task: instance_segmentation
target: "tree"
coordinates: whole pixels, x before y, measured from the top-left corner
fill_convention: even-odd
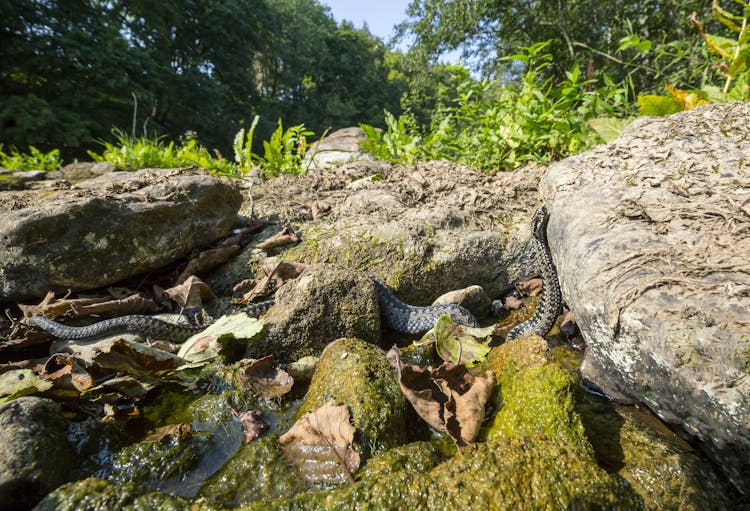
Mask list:
[[[635,0],[615,2],[605,0],[412,0],[408,9],[409,20],[400,27],[401,36],[414,35],[419,52],[434,61],[447,50],[462,49],[465,57],[487,77],[512,78],[518,70],[509,67],[502,57],[518,53],[518,49],[542,41],[550,41],[549,50],[554,59],[548,71],[561,81],[573,64],[578,63],[582,69],[607,74],[619,82],[630,76],[638,90],[648,90],[660,86],[668,75],[671,83],[685,84],[691,80],[696,63],[686,58],[677,63],[674,55],[687,53],[698,55],[701,43],[688,19],[693,10],[707,17],[711,4],[703,0]],[[639,55],[634,67],[624,66],[622,62],[634,56],[618,50],[622,39],[634,34],[654,42],[658,48]]]

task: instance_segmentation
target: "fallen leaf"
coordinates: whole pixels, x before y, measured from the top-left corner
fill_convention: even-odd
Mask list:
[[[494,327],[482,329],[468,327],[454,323],[448,314],[443,314],[436,323],[431,333],[435,340],[437,353],[444,361],[471,366],[483,361],[490,350],[489,342],[491,339]]]
[[[517,283],[516,287],[521,294],[525,296],[529,296],[533,297],[537,296],[541,293],[543,285],[543,280],[540,278],[534,278],[529,280]]]
[[[290,430],[279,438],[284,456],[287,460],[297,466],[302,476],[310,483],[336,484],[353,480],[352,474],[359,468],[360,456],[352,447],[355,429],[350,422],[350,413],[347,405],[335,405],[332,401],[306,414],[295,423]]]
[[[394,347],[387,356],[391,364],[399,368],[398,375],[401,390],[423,420],[436,430],[448,434],[459,447],[466,446],[474,440],[484,419],[486,402],[491,395],[495,385],[494,373],[488,371],[484,377],[475,376],[469,373],[465,365],[457,365],[450,362],[445,362],[435,369],[429,367],[425,369],[415,365],[406,365],[401,363],[398,349]]]
[[[261,242],[254,245],[254,248],[262,250],[269,250],[269,249],[284,245],[298,242],[299,240],[298,236],[291,231],[287,226],[282,231]]]
[[[176,438],[182,441],[187,440],[192,437],[192,429],[190,424],[184,424],[172,424],[160,427],[148,433],[145,438],[146,441],[158,441],[160,442],[172,438]]]
[[[200,252],[197,257],[190,260],[177,279],[175,283],[179,284],[187,280],[190,276],[213,269],[227,262],[230,258],[241,250],[241,246],[237,243],[232,245],[221,246]]]
[[[504,308],[508,310],[516,310],[520,309],[523,305],[523,303],[520,299],[515,296],[511,294],[505,298],[503,305]]]
[[[270,399],[281,396],[289,392],[293,386],[294,380],[288,373],[276,365],[273,355],[270,355],[258,360],[248,359],[239,361],[240,369],[239,377],[244,386],[249,388],[266,399]]]
[[[52,382],[54,390],[73,391],[81,392],[91,388],[94,382],[93,378],[81,365],[77,359],[72,356],[58,353],[50,356],[44,365],[40,376]]]
[[[244,313],[238,313],[227,316],[223,316],[203,331],[187,339],[176,355],[193,363],[207,363],[221,355],[227,358],[233,358],[234,348],[243,347],[263,331],[263,322]]]
[[[186,279],[183,283],[163,291],[183,309],[199,309],[202,305],[203,301],[215,298],[215,295],[209,286],[197,277],[193,275]]]
[[[245,434],[245,443],[249,443],[260,436],[264,432],[268,430],[269,426],[267,423],[262,420],[262,411],[255,409],[251,409],[238,413],[236,410],[232,409],[233,413],[241,423]]]
[[[45,392],[53,386],[52,382],[43,379],[38,376],[30,369],[19,369],[5,372],[0,377],[0,404],[26,395]]]
[[[281,288],[286,282],[299,276],[309,265],[302,263],[282,261],[277,263],[263,264],[262,269],[266,276],[255,284],[251,290],[243,295],[243,302],[247,303],[255,298],[275,291]]]

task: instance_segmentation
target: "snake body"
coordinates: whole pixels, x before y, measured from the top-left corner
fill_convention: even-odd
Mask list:
[[[534,333],[541,336],[545,335],[551,330],[562,310],[562,297],[555,266],[552,260],[546,233],[549,214],[546,206],[541,206],[535,213],[531,221],[532,241],[537,261],[543,281],[543,285],[539,305],[534,315],[526,321],[518,325],[508,332],[506,336],[506,342],[528,333]]]
[[[152,316],[129,315],[101,321],[84,327],[67,326],[42,316],[37,316],[27,319],[28,324],[35,326],[56,337],[73,340],[88,340],[114,334],[130,332],[139,333],[151,338],[173,341],[180,341],[205,329],[205,326],[169,322]],[[420,307],[409,305],[399,300],[385,284],[374,276],[370,276],[378,295],[383,319],[387,327],[402,333],[419,334],[431,329],[442,314],[448,314],[454,322],[475,328],[480,324],[469,311],[459,305],[447,304]],[[537,258],[541,268],[544,284],[540,304],[533,317],[508,332],[506,340],[511,340],[525,333],[533,332],[543,336],[550,330],[561,310],[561,297],[555,269],[547,246],[546,229],[548,213],[543,205],[535,214],[532,221],[532,232]],[[262,315],[275,304],[275,300],[269,300],[245,307],[242,311],[253,317]]]

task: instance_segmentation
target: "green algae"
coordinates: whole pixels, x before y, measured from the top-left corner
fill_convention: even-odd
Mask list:
[[[680,510],[685,511],[739,509],[750,509],[750,499],[738,495],[725,479],[720,478],[712,465],[701,457],[694,449],[648,412],[637,408],[618,405],[603,398],[578,391],[576,403],[598,462],[606,470],[623,478],[643,500],[645,510]]]
[[[357,431],[355,442],[364,458],[402,444],[406,442],[406,401],[397,382],[395,372],[386,360],[384,352],[378,347],[358,339],[340,339],[328,345],[321,356],[312,379],[306,399],[297,412],[297,418],[322,406],[332,400],[337,404],[349,405],[353,423]]]
[[[442,442],[438,441],[420,441],[402,445],[381,453],[369,460],[364,468],[357,475],[360,480],[382,477],[400,471],[414,474],[427,472],[456,453],[455,443],[451,441]]]
[[[206,505],[193,503],[181,498],[159,492],[148,492],[144,493],[133,484],[113,485],[104,480],[96,478],[90,478],[61,486],[45,497],[36,507],[35,511],[111,511],[116,510],[139,511],[211,511],[215,508]]]
[[[266,436],[243,446],[237,454],[204,484],[199,494],[212,503],[220,506],[233,507],[258,500],[292,496],[297,493],[308,489],[307,485],[299,476],[296,468],[290,464],[282,457],[277,434]]]
[[[491,440],[503,437],[520,437],[532,434],[540,434],[550,438],[557,438],[568,443],[579,445],[583,451],[593,454],[586,437],[584,428],[580,418],[575,409],[573,390],[575,381],[571,374],[555,363],[551,363],[516,371],[510,366],[505,369],[500,385],[502,407],[497,413],[487,434],[487,438]]]
[[[300,493],[293,498],[259,502],[240,508],[245,511],[266,510],[338,510],[367,509],[383,511],[409,509],[428,510],[465,509],[490,510],[510,509],[518,510],[561,509],[603,510],[616,509],[640,509],[640,502],[621,479],[609,475],[595,464],[588,454],[577,446],[541,437],[505,438],[467,447],[454,457],[424,474],[403,471],[395,471],[332,490]]]

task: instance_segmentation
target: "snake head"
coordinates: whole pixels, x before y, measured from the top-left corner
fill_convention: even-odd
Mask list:
[[[546,231],[547,223],[549,216],[547,208],[543,205],[538,208],[532,217],[531,226],[532,235],[539,240],[544,240],[546,236]]]

